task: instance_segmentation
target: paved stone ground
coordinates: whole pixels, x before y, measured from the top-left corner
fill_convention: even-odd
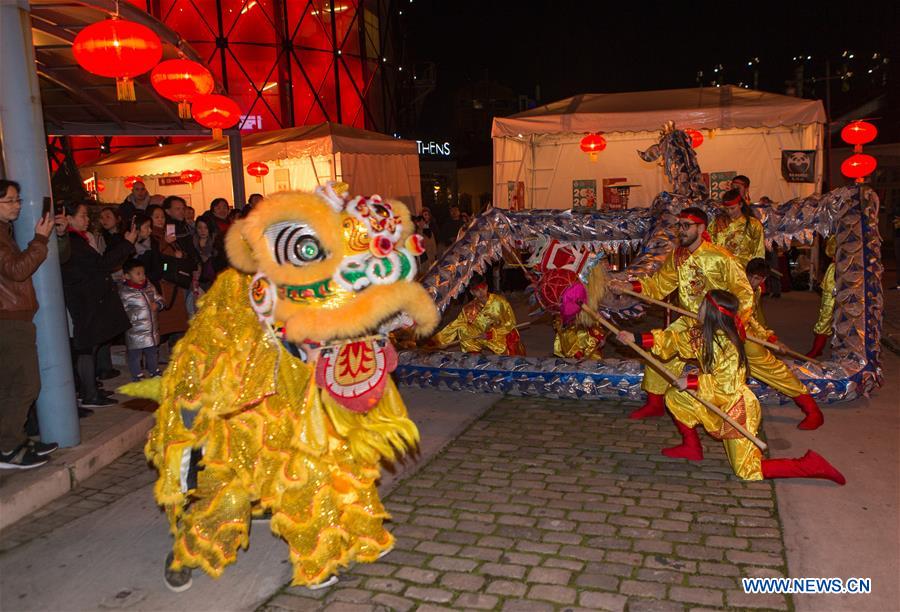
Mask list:
[[[127,494],[146,486],[155,480],[157,474],[147,465],[141,445],[133,449],[80,484],[69,493],[55,500],[33,513],[28,517],[17,522],[0,532],[0,555],[36,538],[45,536],[57,529],[83,516],[106,506]]]
[[[732,475],[720,444],[709,438],[705,441],[706,460],[695,464],[661,457],[658,449],[675,442],[674,428],[668,418],[639,423],[625,419],[626,407],[607,403],[506,398],[502,400],[439,455],[388,496],[386,504],[393,517],[397,548],[377,563],[355,566],[333,587],[316,592],[287,586],[259,609],[268,612],[287,610],[377,610],[484,609],[515,610],[592,609],[642,611],[695,610],[729,608],[792,610],[792,602],[784,596],[748,596],[740,589],[740,577],[786,576],[786,561],[782,531],[770,482],[743,483]]]

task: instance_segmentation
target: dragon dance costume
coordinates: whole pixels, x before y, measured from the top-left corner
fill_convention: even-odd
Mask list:
[[[488,294],[485,301],[472,300],[463,307],[461,312],[454,320],[432,337],[430,345],[442,348],[458,342],[465,353],[476,353],[487,350],[499,355],[526,355],[516,324],[515,313],[507,300],[498,294]]]
[[[706,293],[712,289],[722,289],[735,295],[740,303],[740,314],[750,334],[763,339],[776,339],[753,318],[754,296],[744,270],[725,249],[704,239],[694,253],[683,247],[674,249],[654,275],[633,281],[633,290],[656,299],[663,299],[677,289],[681,307],[696,313]],[[814,429],[822,424],[823,418],[815,401],[806,388],[781,360],[777,359],[766,347],[749,341],[745,347],[751,376],[793,399],[807,417],[798,426],[803,429]],[[646,405],[631,414],[632,419],[663,415],[665,403],[663,397],[670,383],[652,368],[646,368],[642,385],[648,396]],[[674,354],[665,365],[673,375],[680,376],[686,361]],[[683,316],[667,328],[672,331],[684,331],[690,324],[691,320]]]
[[[438,312],[425,290],[415,282],[415,256],[422,249],[404,205],[375,197],[350,199],[328,186],[315,194],[281,193],[264,200],[227,232],[226,249],[234,270],[225,271],[205,295],[185,337],[177,345],[163,377],[125,386],[124,392],[156,400],[160,406],[144,452],[160,473],[153,493],[166,512],[175,541],[167,574],[197,567],[217,578],[247,544],[251,516],[271,512],[271,530],[287,541],[295,585],[320,585],[352,562],[371,562],[393,547],[393,538],[382,524],[388,516],[378,496],[379,460],[391,460],[418,443],[418,433],[390,376],[398,358],[386,334],[398,327],[415,323],[426,334],[438,323]]]

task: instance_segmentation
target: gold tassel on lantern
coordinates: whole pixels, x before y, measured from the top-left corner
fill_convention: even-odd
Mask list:
[[[215,140],[223,139],[223,130],[220,128],[213,128],[212,131],[212,138]]]
[[[116,79],[117,100],[120,101],[132,102],[136,101],[136,98],[133,79],[126,77]]]
[[[184,119],[192,119],[191,111],[191,107],[189,101],[181,101],[178,105],[178,112],[179,118]]]

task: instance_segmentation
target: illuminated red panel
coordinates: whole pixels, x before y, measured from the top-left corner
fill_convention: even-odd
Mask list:
[[[148,11],[179,34],[197,51],[226,91],[238,104],[244,117],[243,131],[268,130],[327,121],[340,122],[353,126],[390,132],[392,126],[381,125],[384,120],[382,92],[384,76],[381,58],[385,15],[378,13],[388,4],[373,0],[334,0],[334,13],[330,12],[332,0],[219,0],[128,0],[135,6]],[[113,140],[112,150],[125,146],[154,144],[154,138],[128,139],[118,137]],[[97,138],[78,139],[79,158],[87,157],[92,147],[99,154]],[[285,51],[281,38],[290,40],[292,51]],[[216,45],[219,39],[225,42],[223,49]],[[366,48],[361,50],[361,40],[366,40]]]

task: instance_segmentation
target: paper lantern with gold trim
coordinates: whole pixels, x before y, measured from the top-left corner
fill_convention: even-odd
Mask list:
[[[580,143],[581,150],[589,155],[590,161],[595,162],[597,159],[597,154],[606,148],[606,140],[599,134],[591,133],[584,136]]]
[[[197,123],[213,130],[213,139],[222,139],[222,130],[230,128],[237,124],[240,119],[240,109],[236,102],[225,96],[214,94],[197,96],[192,102],[192,111],[194,119]]]
[[[151,84],[162,97],[178,103],[179,118],[190,119],[191,115],[190,103],[195,97],[209,94],[214,90],[215,84],[213,76],[209,70],[199,63],[190,60],[180,59],[162,61],[153,70],[151,74]]]
[[[92,74],[116,79],[117,91],[117,99],[121,101],[135,101],[133,78],[150,70],[162,59],[162,44],[158,35],[146,26],[130,21],[114,18],[89,25],[80,31],[73,42],[72,51],[75,59],[80,66]]]
[[[262,162],[251,162],[247,167],[247,171],[249,175],[256,177],[257,182],[262,182],[262,177],[269,173],[269,169],[268,165]]]

